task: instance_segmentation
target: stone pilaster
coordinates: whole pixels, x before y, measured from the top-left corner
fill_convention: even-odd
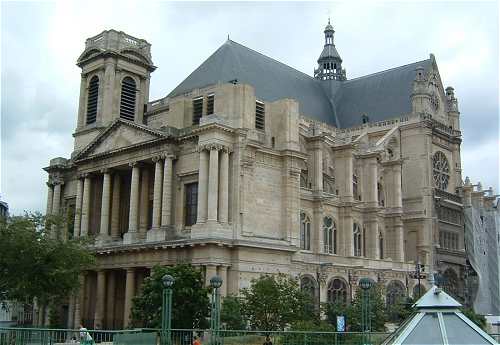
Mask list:
[[[206,286],[210,286],[210,279],[217,274],[217,267],[218,266],[209,264],[204,267],[206,268],[205,275],[205,284]]]
[[[129,225],[128,232],[124,234],[123,240],[125,244],[129,244],[136,241],[138,238],[138,224],[139,202],[139,196],[140,168],[138,163],[131,163],[132,169],[132,173],[130,193]]]
[[[207,214],[208,192],[208,183],[209,173],[208,169],[209,163],[209,156],[207,151],[203,149],[200,149],[200,163],[199,167],[198,188],[198,200],[197,219],[197,223],[205,223],[207,220]]]
[[[394,234],[394,256],[392,259],[395,261],[401,262],[404,261],[405,256],[404,249],[404,231],[403,224],[400,218],[395,220],[393,236]]]
[[[116,287],[116,278],[115,273],[112,269],[107,272],[107,282],[106,286],[107,290],[106,305],[106,318],[105,316],[106,324],[106,329],[115,329],[115,325],[113,324],[115,319],[114,315]]]
[[[113,177],[112,198],[111,221],[111,236],[112,240],[116,241],[116,240],[120,239],[120,230],[119,226],[120,214],[120,205],[121,183],[121,176],[116,172]]]
[[[363,168],[364,176],[362,177],[363,189],[363,200],[367,203],[369,207],[378,207],[378,190],[377,188],[378,178],[377,174],[378,170],[378,165],[376,156],[371,156],[363,159]]]
[[[218,182],[219,174],[219,148],[214,146],[210,150],[209,176],[208,193],[208,212],[207,221],[212,222],[218,222],[218,198],[219,180]]]
[[[312,186],[314,191],[318,191],[323,192],[323,171],[322,138],[320,137],[315,137],[312,145],[313,167],[313,177]]]
[[[103,270],[97,270],[97,283],[96,300],[95,304],[94,325],[94,329],[103,329],[104,313],[105,308],[106,276],[106,272]]]
[[[149,207],[149,177],[150,173],[148,168],[144,167],[142,170],[141,177],[140,197],[140,201],[139,208],[140,206],[139,227],[139,234],[140,238],[146,238],[146,233],[148,229]]]
[[[353,193],[353,147],[350,145],[346,145],[342,146],[333,148],[335,152],[336,166],[339,168],[335,170],[336,186],[338,186],[339,194],[341,201],[346,202],[352,202],[354,198]]]
[[[161,223],[161,212],[162,194],[163,172],[163,163],[159,157],[157,157],[152,160],[155,162],[154,187],[153,206],[152,225],[152,229],[156,230],[160,227]]]
[[[52,214],[52,207],[53,201],[54,187],[52,183],[51,182],[47,182],[48,192],[47,196],[46,213],[47,216]]]
[[[380,248],[379,247],[379,233],[378,224],[376,220],[373,220],[365,222],[365,231],[366,231],[365,235],[366,257],[374,259],[379,259]]]
[[[69,300],[68,310],[67,319],[67,326],[65,326],[69,329],[73,329],[75,328],[74,324],[75,312],[75,299],[76,299],[75,295],[70,295]]]
[[[103,183],[101,209],[100,232],[98,238],[98,242],[102,243],[108,241],[109,241],[109,228],[110,212],[111,190],[111,175],[109,169],[102,170],[103,176]]]
[[[173,166],[173,162],[174,156],[168,155],[164,158],[163,181],[162,195],[161,216],[161,226],[168,226],[172,224],[171,210],[172,196],[172,186]]]
[[[344,209],[343,223],[344,225],[343,230],[341,229],[342,240],[341,242],[340,254],[346,256],[354,256],[353,228],[354,222],[351,213],[352,212],[351,208]]]
[[[89,225],[90,199],[91,177],[87,174],[85,174],[84,177],[83,192],[81,218],[81,236],[84,237],[88,235]]]
[[[225,147],[221,152],[220,166],[219,177],[220,184],[219,193],[219,219],[220,223],[227,223],[228,221],[229,192],[229,152]]]
[[[401,167],[401,163],[399,162],[393,166],[394,189],[394,205],[392,206],[400,208],[402,207],[402,196]]]
[[[223,282],[222,285],[220,289],[220,293],[222,297],[226,297],[228,292],[228,277],[227,273],[228,271],[228,267],[226,266],[218,266],[217,269],[217,274],[221,277]]]
[[[52,207],[52,214],[56,216],[60,214],[61,193],[62,182],[58,181],[54,183],[54,189]]]
[[[76,329],[80,327],[81,321],[81,310],[83,298],[84,288],[84,284],[85,276],[82,274],[80,274],[78,280],[79,278],[79,286],[76,294],[75,295],[75,304],[74,319],[74,323],[73,327]]]
[[[135,268],[126,268],[126,280],[125,293],[124,312],[123,319],[124,325],[123,323],[123,328],[128,328],[131,320],[130,320],[132,304],[132,300],[135,294]]]
[[[83,181],[80,177],[77,180],[77,190],[76,199],[75,210],[74,231],[74,237],[79,237],[80,235],[81,223],[82,209],[83,187]]]

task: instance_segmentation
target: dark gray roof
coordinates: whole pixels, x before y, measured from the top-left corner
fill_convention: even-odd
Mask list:
[[[317,120],[331,124],[335,124],[332,110],[329,100],[322,87],[320,81],[313,78],[284,64],[228,39],[223,45],[173,90],[168,96],[173,97],[193,89],[206,86],[220,82],[225,83],[235,79],[240,83],[247,83],[254,86],[257,98],[266,101],[273,101],[285,98],[294,98],[300,103],[300,113]]]
[[[325,59],[332,58],[336,58],[342,61],[342,60],[336,48],[333,44],[328,44],[326,45],[325,45],[321,54],[318,60],[318,62],[319,62]]]
[[[362,123],[362,115],[366,113],[370,122],[374,122],[403,115],[411,112],[411,105],[410,96],[412,92],[413,83],[416,74],[415,70],[418,66],[422,66],[427,71],[431,65],[431,59],[425,60],[402,66],[354,79],[344,81],[334,96],[335,109],[342,128],[346,128],[358,125]]]
[[[421,66],[427,71],[431,65],[431,59],[425,60],[350,80],[342,81],[327,80],[321,81],[231,40],[228,40],[172,91],[168,96],[174,97],[196,88],[202,88],[219,82],[226,83],[234,80],[251,85],[255,88],[256,96],[259,100],[270,101],[286,98],[296,99],[299,103],[301,115],[342,128],[352,127],[362,123],[362,115],[366,114],[371,122],[392,118],[411,112],[410,98],[416,67]]]

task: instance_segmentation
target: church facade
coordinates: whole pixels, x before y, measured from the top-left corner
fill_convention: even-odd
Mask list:
[[[69,220],[64,236],[93,238],[98,268],[83,275],[80,293],[70,299],[66,315],[68,328],[82,323],[91,328],[119,328],[129,326],[132,299],[153,266],[187,263],[203,268],[207,281],[216,273],[223,278],[222,295],[235,294],[261,274],[282,272],[293,276],[320,301],[349,301],[359,278],[366,277],[386,285],[388,304],[399,296],[423,293],[428,286],[424,278],[418,283],[415,270],[417,263],[424,275],[437,271],[448,277],[459,297],[466,298],[461,287],[465,264],[464,235],[462,213],[460,150],[461,138],[457,100],[451,87],[443,88],[435,57],[354,79],[349,79],[334,43],[334,29],[329,23],[324,30],[325,43],[312,77],[229,39],[165,98],[149,101],[149,83],[154,67],[148,42],[111,29],[87,40],[77,63],[82,70],[78,115],[72,157],[49,160],[47,214],[65,215]],[[43,323],[42,307],[38,323]]]

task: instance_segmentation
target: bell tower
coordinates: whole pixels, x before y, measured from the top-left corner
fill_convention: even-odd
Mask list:
[[[325,28],[324,32],[325,38],[325,42],[323,50],[318,60],[318,68],[314,70],[314,78],[322,80],[346,80],[346,74],[345,69],[342,69],[342,60],[335,46],[334,41],[334,35],[335,31],[330,23],[330,18],[328,24]]]
[[[147,41],[130,36],[121,31],[107,30],[96,36],[86,39],[85,49],[78,59],[76,64],[82,69],[77,126],[75,132],[75,151],[79,150],[89,143],[102,129],[106,127],[117,118],[141,124],[143,123],[144,107],[148,103],[149,95],[150,73],[155,70],[151,57],[151,46]]]

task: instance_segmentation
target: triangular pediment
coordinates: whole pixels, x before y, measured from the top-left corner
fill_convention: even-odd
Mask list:
[[[100,134],[79,153],[75,159],[78,160],[95,157],[109,153],[130,149],[152,142],[167,138],[167,134],[149,128],[141,125],[119,119],[114,122]]]

